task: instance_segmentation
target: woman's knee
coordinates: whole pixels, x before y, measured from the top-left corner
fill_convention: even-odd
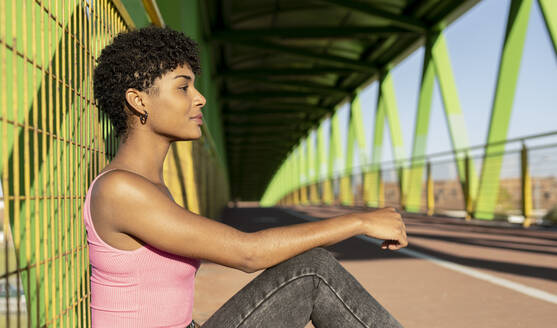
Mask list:
[[[317,268],[321,268],[326,267],[332,265],[336,265],[339,263],[332,254],[327,250],[321,247],[317,247],[305,252],[301,254],[296,257],[298,261],[302,262],[306,266]]]

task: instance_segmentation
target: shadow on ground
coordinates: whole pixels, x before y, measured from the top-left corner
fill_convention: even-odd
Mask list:
[[[409,240],[413,237],[445,242],[457,245],[467,245],[483,247],[490,249],[500,249],[519,252],[520,256],[534,253],[553,257],[557,255],[557,230],[546,230],[536,231],[507,226],[496,226],[468,224],[459,219],[430,217],[403,213],[404,220],[408,228]],[[410,249],[441,259],[470,267],[486,269],[494,271],[538,278],[557,282],[557,268],[540,265],[530,265],[513,262],[513,258],[503,258],[497,261],[481,259],[481,254],[474,254],[468,257],[451,254],[449,250],[443,250],[409,244]],[[251,232],[269,228],[303,223],[307,221],[280,208],[227,208],[223,213],[223,222],[242,231]],[[327,248],[334,253],[338,260],[378,260],[408,258],[403,253],[381,250],[378,246],[357,238],[352,238]],[[475,233],[488,234],[492,236],[496,235],[500,238],[484,238],[465,236],[446,236],[442,234],[447,231],[466,233]],[[412,227],[424,227],[424,225],[440,234],[420,233],[411,233]],[[525,238],[520,242],[516,237]]]

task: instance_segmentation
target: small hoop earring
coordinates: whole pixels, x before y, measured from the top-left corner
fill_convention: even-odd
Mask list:
[[[145,110],[144,113],[145,114],[140,114],[140,122],[143,124],[145,124],[148,116],[148,114]]]

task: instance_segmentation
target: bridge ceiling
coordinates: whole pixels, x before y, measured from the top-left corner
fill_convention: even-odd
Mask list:
[[[462,14],[480,0],[445,0],[237,0],[209,0],[200,2],[204,20],[204,32],[209,40],[213,61],[214,83],[218,83],[219,100],[222,113],[232,198],[259,199],[272,175],[292,148],[336,106],[353,95],[356,89],[378,77],[381,70],[400,61],[422,44],[427,31],[441,28]]]

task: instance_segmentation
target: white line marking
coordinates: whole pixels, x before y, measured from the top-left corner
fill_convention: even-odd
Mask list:
[[[552,294],[539,289],[534,288],[499,277],[484,273],[472,268],[437,258],[414,250],[404,248],[397,251],[402,253],[408,256],[423,259],[448,269],[459,272],[463,274],[501,286],[538,299],[552,303],[557,305],[557,295]],[[283,210],[295,216],[308,221],[318,221],[319,219],[288,209],[280,208]],[[382,245],[382,241],[366,236],[356,236],[356,238],[372,243],[378,246]]]

